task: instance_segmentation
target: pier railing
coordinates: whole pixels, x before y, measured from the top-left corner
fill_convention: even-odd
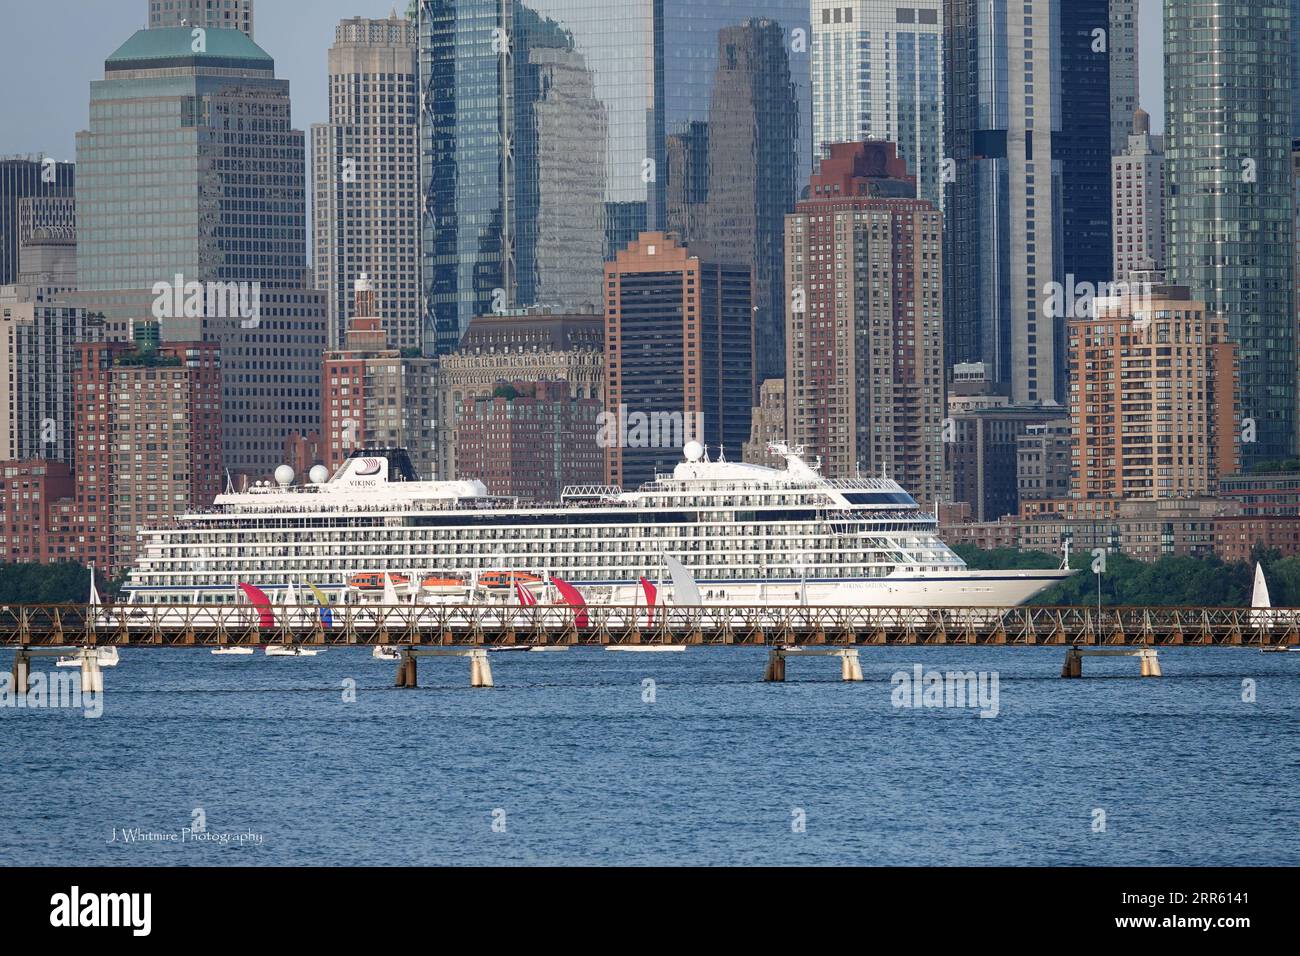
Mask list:
[[[226,646],[276,644],[449,647],[654,644],[757,645],[1110,645],[1148,647],[1171,646],[1300,646],[1300,609],[1259,610],[1211,607],[997,607],[933,608],[834,606],[655,606],[590,606],[581,611],[565,606],[451,605],[344,605],[323,611],[299,606],[275,606],[262,610],[246,605],[131,605],[93,606],[63,604],[0,606],[0,646]]]

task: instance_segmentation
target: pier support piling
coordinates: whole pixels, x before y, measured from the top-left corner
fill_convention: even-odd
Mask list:
[[[29,689],[30,661],[26,651],[18,650],[15,654],[12,671],[13,693],[17,695],[26,695]]]
[[[92,646],[82,649],[81,654],[80,667],[81,689],[82,693],[103,693],[103,674],[99,662],[97,647]]]
[[[1161,677],[1162,673],[1158,657],[1158,651],[1153,648],[1142,648],[1130,650],[1080,648],[1072,645],[1067,650],[1061,673],[1062,678],[1082,678],[1082,660],[1084,656],[1111,656],[1134,657],[1139,659],[1141,677]]]
[[[841,680],[848,682],[859,682],[864,680],[857,647],[843,648],[794,648],[786,646],[777,646],[770,649],[763,680],[767,682],[784,682],[786,675],[786,658],[792,656],[832,656],[839,657],[841,661]]]
[[[468,657],[470,664],[470,687],[483,687],[490,688],[494,686],[492,673],[486,648],[478,648],[465,650],[417,649],[404,649],[398,666],[395,684],[397,688],[412,689],[418,687],[417,670],[417,658],[422,656],[429,657]]]

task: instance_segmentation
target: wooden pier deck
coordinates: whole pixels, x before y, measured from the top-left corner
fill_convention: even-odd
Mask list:
[[[1190,647],[1203,646],[1300,647],[1300,610],[1174,607],[1075,607],[957,608],[843,607],[714,607],[658,606],[651,620],[646,607],[588,606],[585,622],[576,620],[574,609],[562,606],[497,606],[344,606],[331,609],[328,626],[314,607],[271,607],[272,626],[261,628],[258,611],[247,606],[154,606],[12,605],[0,607],[0,646],[36,648],[106,646],[214,648],[269,645],[479,648],[507,645],[558,646],[690,645],[785,646],[789,647],[899,645]]]

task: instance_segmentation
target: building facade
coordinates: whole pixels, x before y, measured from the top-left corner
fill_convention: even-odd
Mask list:
[[[109,340],[129,341],[133,319],[156,318],[165,342],[211,341],[219,345],[223,370],[224,460],[232,471],[261,476],[276,468],[286,436],[320,429],[320,357],[325,345],[324,296],[308,287],[303,133],[292,128],[288,82],[275,78],[274,61],[242,32],[207,27],[200,43],[186,27],[139,30],[106,59],[104,79],[91,83],[90,128],[77,134],[79,168],[77,195],[78,305],[105,316],[105,335]]]
[[[19,268],[20,212],[24,200],[37,197],[58,197],[72,199],[75,186],[75,164],[70,162],[57,162],[51,158],[39,157],[0,157],[0,286],[14,284],[17,280]]]
[[[1237,397],[1239,389],[1237,347],[1230,340],[1227,323],[1191,297],[1186,287],[1157,286],[1150,295],[1128,295],[1097,299],[1094,316],[1073,320],[1070,325],[1072,430],[1074,435],[1072,498],[1116,501],[1149,498],[1182,498],[1213,495],[1220,476],[1237,472],[1240,459]]]
[[[437,474],[437,414],[436,360],[421,357],[414,346],[404,350],[392,347],[377,311],[377,294],[365,275],[355,282],[354,314],[342,349],[327,350],[324,357],[322,427],[324,459],[330,470],[338,469],[352,452],[366,448],[404,448],[417,475],[423,480],[432,480]]]
[[[750,439],[743,446],[743,461],[775,468],[784,467],[784,459],[768,450],[772,444],[786,441],[787,431],[787,406],[785,396],[785,380],[777,378],[763,381],[759,389],[759,401],[752,414]]]
[[[722,454],[729,445],[738,459],[750,435],[754,368],[753,282],[749,266],[706,261],[666,233],[646,232],[605,266],[606,294],[605,312],[606,408],[599,439],[605,450],[606,483],[632,488],[652,479],[657,471],[671,471],[682,459],[682,446],[694,439]]]
[[[467,399],[491,396],[499,384],[520,381],[539,383],[567,382],[570,396],[576,400],[594,399],[603,402],[605,383],[604,342],[604,317],[593,312],[584,314],[558,314],[546,308],[536,307],[498,315],[475,317],[457,349],[439,358],[437,376],[438,406],[441,411],[438,474],[449,478],[462,474],[457,461],[459,415]]]
[[[225,28],[239,30],[252,39],[253,35],[253,0],[148,0],[148,28],[153,29],[179,27]]]
[[[0,561],[46,563],[75,560],[78,556],[68,540],[68,508],[74,496],[74,480],[68,463],[39,459],[0,461]]]
[[[808,196],[786,220],[786,281],[791,293],[787,317],[787,399],[791,441],[822,460],[826,475],[848,478],[858,470],[887,472],[922,503],[940,499],[943,480],[942,422],[944,415],[942,214],[931,203],[913,198],[916,183],[889,143],[834,144],[811,180]]]
[[[1131,119],[1139,107],[1140,72],[1139,63],[1140,30],[1138,12],[1139,0],[1110,0],[1110,27],[1107,39],[1110,61],[1111,124],[1112,136],[1110,149],[1112,156],[1122,153],[1127,145],[1131,130]]]
[[[945,182],[945,233],[947,354],[950,363],[984,362],[1000,382],[1011,386],[1013,403],[1026,404],[1065,400],[1065,319],[1048,308],[1053,284],[1102,283],[1111,279],[1110,146],[1112,139],[1108,0],[989,0],[945,0],[945,139],[952,172]]]
[[[1292,51],[1291,8],[1280,2],[1241,5],[1227,0],[1169,0],[1164,7],[1166,152],[1169,279],[1206,304],[1207,316],[1226,321],[1229,335],[1240,347],[1243,426],[1250,425],[1256,440],[1242,446],[1247,461],[1285,460],[1296,452],[1297,375],[1291,153],[1292,98],[1289,82]]]
[[[780,140],[789,123],[791,86],[798,106],[797,167],[781,184],[804,182],[810,165],[811,127],[808,75],[808,0],[732,0],[726,4],[679,0],[622,0],[613,4],[582,0],[422,0],[418,6],[421,84],[422,274],[427,349],[442,353],[454,348],[473,317],[537,304],[579,311],[585,306],[586,277],[601,274],[602,263],[645,231],[682,228],[668,220],[670,143],[711,123],[718,80],[731,89],[722,99],[757,119],[758,132],[724,114],[707,147],[727,158],[750,148],[742,163],[729,158],[727,172],[768,191],[767,177],[784,176],[785,160],[753,152]],[[749,86],[758,98],[745,105],[748,40],[728,41],[722,31],[749,28],[755,19],[770,21],[788,56],[776,58],[760,26],[753,26],[761,78]],[[603,242],[599,259],[584,241],[556,272],[553,254],[562,228]],[[694,161],[707,170],[706,154],[697,150]],[[726,62],[732,49],[738,57],[736,70]],[[765,196],[754,206],[765,211],[772,205]],[[762,217],[771,230],[774,214]]]
[[[873,140],[893,142],[917,180],[917,196],[940,208],[942,203],[943,115],[943,0],[912,0],[904,5],[888,0],[812,0],[812,72],[813,140],[819,156],[830,144]]]
[[[339,348],[353,314],[353,282],[364,272],[377,287],[377,310],[389,341],[396,348],[423,347],[419,300],[419,177],[415,23],[395,14],[387,19],[349,18],[338,23],[328,57],[329,122],[312,125],[313,274],[317,288],[326,292],[330,348]]]
[[[76,506],[70,535],[77,540],[80,557],[113,575],[130,568],[149,530],[183,513],[209,508],[226,481],[222,464],[221,363],[216,343],[168,343],[152,346],[143,335],[141,343],[95,343],[79,345],[76,385]]]
[[[1150,118],[1145,111],[1139,110],[1133,114],[1132,131],[1122,152],[1114,156],[1111,160],[1114,231],[1113,276],[1115,282],[1126,282],[1134,272],[1165,272],[1167,259],[1165,201],[1165,164],[1162,136],[1150,134]]]
[[[517,497],[534,502],[558,502],[566,486],[601,484],[604,473],[604,453],[597,442],[598,422],[603,405],[598,399],[573,397],[566,382],[518,382],[499,385],[493,395],[465,398],[458,419],[456,456],[462,477],[482,480],[492,494]]]

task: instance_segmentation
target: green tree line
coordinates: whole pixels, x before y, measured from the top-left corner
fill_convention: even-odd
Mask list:
[[[1263,562],[1273,607],[1300,607],[1300,556],[1283,558],[1276,550],[1256,548],[1249,563],[1226,562],[1217,557],[1165,556],[1154,562],[1144,562],[1116,553],[1108,553],[1100,583],[1103,606],[1250,606],[1256,561]],[[1030,603],[1042,605],[1096,605],[1099,581],[1092,571],[1093,556],[1087,550],[1071,554],[1070,566],[1080,572],[1037,595]],[[1023,552],[1007,548],[985,550],[961,544],[954,549],[971,568],[992,570],[1050,568],[1059,567],[1061,556],[1037,551]]]
[[[90,573],[86,566],[70,562],[62,562],[51,564],[29,563],[0,563],[0,604],[35,604],[84,603],[89,599]],[[116,593],[122,581],[110,582],[98,574],[97,584],[101,597],[107,601]]]

